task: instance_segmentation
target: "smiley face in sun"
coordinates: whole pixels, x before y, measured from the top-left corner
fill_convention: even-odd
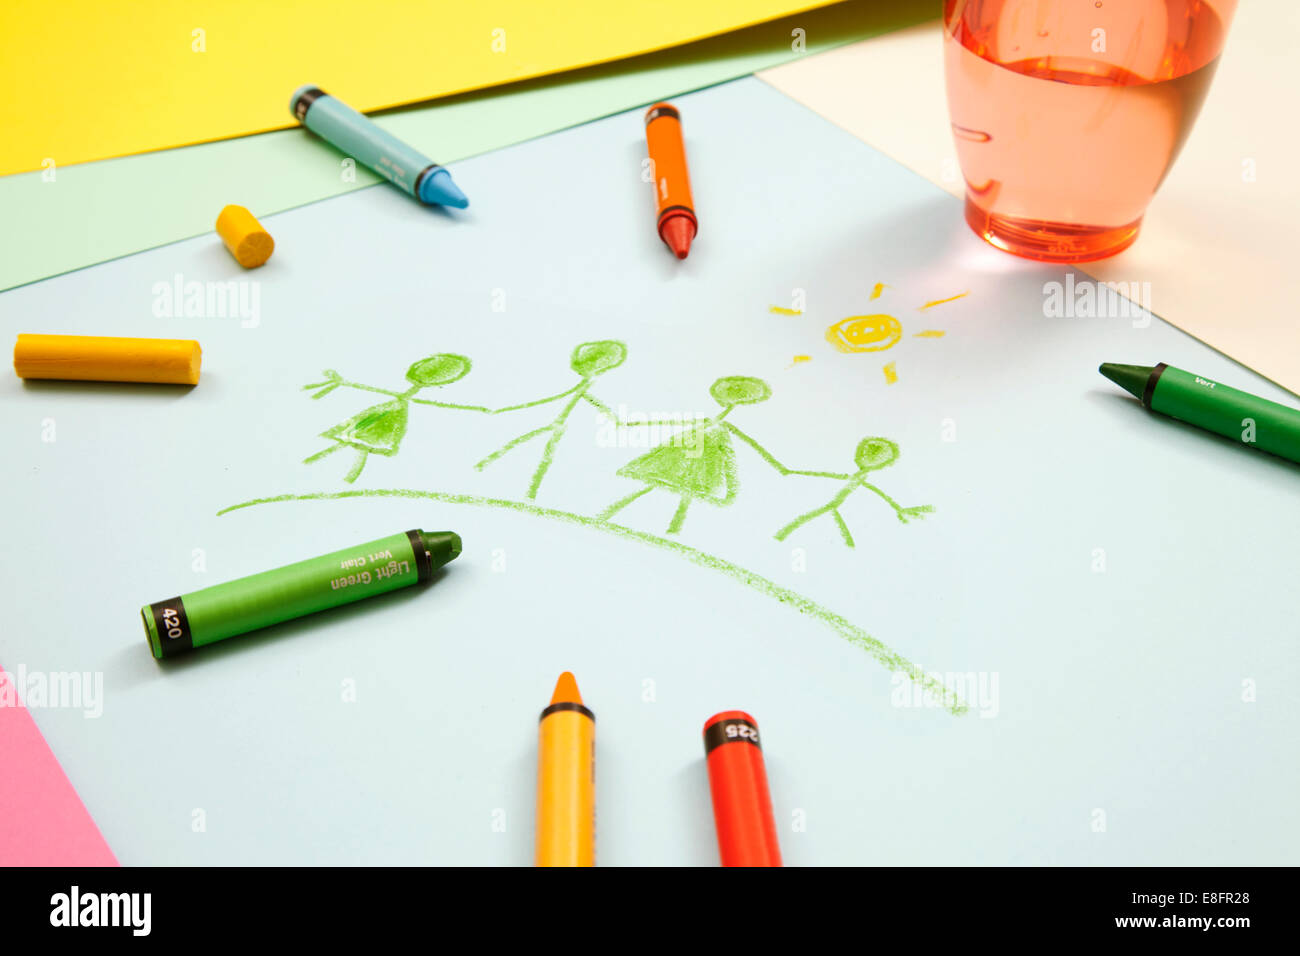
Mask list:
[[[902,338],[902,324],[897,318],[888,314],[872,314],[845,318],[827,329],[826,339],[840,351],[853,353],[885,350],[894,346]]]
[[[840,352],[849,353],[877,352],[887,350],[898,344],[904,335],[903,325],[897,317],[883,313],[850,316],[835,323],[827,328],[825,335],[827,341]],[[884,364],[882,370],[887,384],[894,384],[898,379],[895,361]],[[930,301],[919,307],[919,312],[962,298],[969,293],[964,292],[944,299]],[[944,330],[924,329],[913,334],[913,337],[936,339],[945,336]],[[882,283],[876,283],[870,296],[871,301],[879,298],[885,287]]]

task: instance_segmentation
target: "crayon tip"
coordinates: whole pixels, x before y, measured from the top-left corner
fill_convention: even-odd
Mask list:
[[[1139,400],[1143,398],[1148,380],[1154,368],[1148,366],[1144,366],[1110,363],[1102,363],[1098,369],[1101,374],[1130,393]]]
[[[448,564],[461,554],[463,547],[461,538],[457,533],[449,532],[419,532],[421,536],[426,550],[430,556],[432,567],[436,569]]]
[[[696,232],[695,227],[688,217],[680,215],[670,217],[664,221],[660,228],[660,236],[680,261],[684,260],[689,253],[691,242]]]
[[[583,702],[574,675],[567,671],[561,674],[558,680],[550,703],[576,703],[580,704]]]
[[[453,181],[449,172],[445,169],[440,168],[424,178],[420,185],[419,198],[426,203],[465,209],[469,204],[469,200]]]

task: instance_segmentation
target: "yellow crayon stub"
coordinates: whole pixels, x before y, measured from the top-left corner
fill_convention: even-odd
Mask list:
[[[14,350],[14,368],[19,378],[178,384],[195,385],[200,380],[201,350],[198,341],[188,340],[33,334],[19,334]]]
[[[274,240],[247,208],[237,205],[228,205],[223,208],[216,221],[216,230],[231,253],[241,266],[248,268],[260,267],[269,259],[274,249]]]

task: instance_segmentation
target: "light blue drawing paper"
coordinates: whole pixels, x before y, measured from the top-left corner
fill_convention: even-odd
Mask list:
[[[265,268],[244,273],[211,234],[0,295],[4,326],[15,331],[198,338],[204,350],[202,383],[193,389],[0,381],[7,546],[0,553],[6,612],[0,660],[11,673],[103,675],[102,714],[38,705],[31,712],[118,857],[126,864],[347,863],[530,864],[537,719],[561,670],[572,669],[598,721],[598,862],[609,865],[717,863],[700,730],[711,713],[741,707],[758,717],[787,864],[1261,864],[1293,861],[1297,660],[1294,643],[1297,467],[1147,413],[1095,372],[1099,362],[1171,363],[1284,402],[1282,391],[1150,316],[1048,318],[1043,287],[1066,272],[1000,255],[970,234],[957,201],[759,82],[746,79],[680,98],[701,230],[688,261],[676,262],[656,237],[639,110],[460,163],[455,176],[474,203],[464,214],[432,210],[381,186],[266,218],[277,252]],[[727,417],[792,469],[845,472],[862,437],[893,439],[902,455],[871,480],[902,506],[933,505],[934,513],[904,525],[882,498],[858,491],[841,510],[857,546],[849,550],[827,516],[776,542],[779,527],[831,499],[836,480],[783,475],[736,441],[737,495],[728,507],[695,502],[677,539],[832,611],[938,679],[963,683],[964,716],[928,704],[875,657],[799,607],[643,540],[496,507],[392,497],[278,502],[217,514],[248,499],[350,490],[415,489],[523,502],[542,441],[528,442],[479,472],[472,465],[509,439],[550,422],[556,404],[492,416],[416,405],[397,455],[371,456],[354,486],[344,482],[351,451],[301,463],[330,443],[318,435],[383,398],[343,387],[315,401],[302,389],[330,368],[352,381],[400,391],[410,363],[440,351],[470,356],[470,375],[423,398],[500,407],[570,389],[569,354],[579,342],[623,340],[627,362],[597,380],[592,393],[623,416],[715,414],[708,387],[718,376],[753,375],[771,384],[771,399]],[[147,651],[138,608],[152,601],[415,527],[460,532],[467,550],[435,583],[156,663]],[[533,505],[590,516],[639,487],[616,471],[648,450],[642,428],[610,433],[589,405],[576,410]],[[884,352],[840,353],[824,337],[833,322],[880,312],[897,317],[903,336]],[[189,316],[163,289],[234,281],[240,308]],[[678,500],[656,489],[615,517],[636,531],[663,536]]]

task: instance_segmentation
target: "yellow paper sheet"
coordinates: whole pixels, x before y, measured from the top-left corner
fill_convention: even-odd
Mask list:
[[[1163,319],[1291,391],[1300,394],[1300,329],[1290,283],[1300,252],[1300,178],[1293,173],[1300,137],[1284,93],[1294,87],[1294,37],[1300,28],[1300,5],[1291,0],[1258,0],[1240,6],[1230,30],[1222,62],[1190,139],[1149,207],[1136,244],[1115,257],[1074,267],[1118,288],[1141,289],[1145,306]],[[964,188],[948,121],[943,80],[941,25],[936,21],[762,71],[757,76],[953,194],[961,196]],[[1162,360],[1156,353],[1121,360],[1149,364]],[[1103,148],[1124,149],[1121,142]]]
[[[312,82],[366,112],[607,61],[664,48],[826,4],[826,0],[658,0],[628,4],[596,4],[586,0],[475,0],[392,0],[379,6],[340,0],[137,0],[133,2],[4,0],[0,14],[0,175],[251,134],[292,125],[287,103],[295,88]]]

